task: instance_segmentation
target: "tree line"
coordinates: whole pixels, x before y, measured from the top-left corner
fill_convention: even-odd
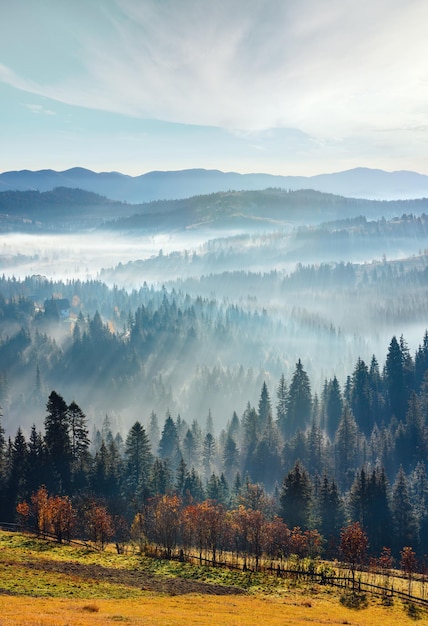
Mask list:
[[[107,416],[101,429],[90,435],[87,417],[75,400],[68,405],[59,393],[52,391],[48,397],[43,433],[34,424],[27,438],[21,428],[8,440],[0,426],[0,500],[2,521],[15,521],[17,505],[27,502],[43,487],[50,498],[68,498],[76,510],[83,511],[97,504],[130,529],[137,514],[145,515],[148,509],[165,496],[178,498],[180,512],[185,507],[213,503],[229,511],[243,509],[262,512],[267,524],[279,518],[291,532],[297,527],[302,534],[318,531],[322,548],[327,554],[336,555],[342,527],[348,522],[359,522],[367,535],[370,553],[379,554],[386,545],[397,559],[404,546],[411,546],[421,558],[428,550],[428,481],[425,465],[428,447],[427,414],[428,332],[413,357],[403,337],[391,339],[383,370],[374,356],[369,365],[359,358],[342,389],[336,377],[326,381],[320,397],[312,393],[309,378],[300,359],[289,381],[282,375],[275,390],[276,401],[272,402],[267,383],[262,384],[258,406],[248,403],[240,417],[233,411],[226,427],[216,434],[213,417],[209,411],[204,425],[167,413],[162,425],[153,411],[146,425],[137,420],[126,434],[113,433]],[[77,518],[86,519],[82,511]]]

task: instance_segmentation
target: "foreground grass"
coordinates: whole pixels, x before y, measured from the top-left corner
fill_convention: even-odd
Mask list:
[[[340,593],[330,588],[316,585],[298,584],[271,577],[165,561],[146,559],[136,555],[118,555],[113,552],[97,553],[84,549],[41,541],[28,536],[0,533],[0,626],[20,625],[45,626],[81,626],[124,623],[163,626],[169,625],[242,626],[264,623],[275,625],[312,624],[348,624],[357,626],[378,626],[382,624],[413,624],[415,618],[420,617],[420,623],[428,623],[427,615],[421,613],[410,616],[401,603],[397,601],[390,607],[383,606],[378,599],[369,600],[365,608],[357,610],[343,606],[340,601]]]

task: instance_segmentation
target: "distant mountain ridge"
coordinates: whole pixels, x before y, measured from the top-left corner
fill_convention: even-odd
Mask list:
[[[324,222],[355,218],[363,215],[370,219],[389,218],[406,214],[420,215],[428,212],[428,198],[424,199],[385,201],[349,198],[312,190],[298,190],[294,191],[271,187],[264,190],[232,191],[214,193],[175,200],[159,200],[138,204],[134,204],[112,200],[90,191],[65,187],[58,187],[53,190],[41,192],[37,190],[0,192],[0,232],[6,232],[23,230],[28,232],[47,231],[67,231],[103,228],[122,232],[143,231],[152,233],[204,229],[212,231],[231,230],[249,232],[265,228],[287,228],[292,225],[316,225]]]
[[[77,188],[103,195],[113,200],[138,203],[162,200],[178,199],[230,190],[259,190],[271,187],[294,190],[307,189],[349,197],[371,199],[410,199],[428,197],[428,176],[409,171],[387,172],[379,169],[357,168],[336,173],[315,175],[310,177],[298,176],[283,176],[267,174],[241,174],[234,172],[223,172],[218,170],[192,169],[173,171],[154,171],[138,176],[132,176],[116,172],[105,172],[97,173],[87,169],[76,167],[64,171],[46,170],[33,171],[27,170],[5,172],[0,174],[0,191],[14,191],[37,190],[41,192],[50,191],[58,187]]]

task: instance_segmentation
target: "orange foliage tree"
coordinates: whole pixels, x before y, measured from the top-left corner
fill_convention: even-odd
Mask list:
[[[19,517],[27,526],[32,522],[37,533],[44,536],[53,534],[60,543],[64,540],[70,541],[74,527],[75,515],[70,498],[67,496],[49,496],[46,487],[42,486],[36,492],[31,495],[30,503],[24,502],[18,503],[16,510]]]
[[[168,558],[172,556],[172,551],[177,545],[179,536],[181,521],[181,515],[180,513],[181,503],[179,496],[166,494],[153,500],[151,509],[151,526],[150,531],[152,536],[157,543],[164,548]]]
[[[87,513],[87,522],[88,528],[92,541],[100,546],[103,551],[106,544],[114,535],[114,526],[112,517],[105,506],[94,503],[89,509]]]
[[[368,546],[368,539],[366,534],[363,530],[358,522],[355,522],[342,529],[341,534],[340,548],[345,561],[350,564],[352,574],[353,588],[355,588],[355,572],[357,565],[362,563],[365,559]]]

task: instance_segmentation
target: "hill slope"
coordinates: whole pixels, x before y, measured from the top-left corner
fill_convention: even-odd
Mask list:
[[[99,227],[123,231],[141,230],[156,232],[163,232],[202,228],[245,231],[252,230],[283,228],[290,224],[318,224],[322,222],[353,218],[363,215],[369,218],[392,217],[407,213],[421,214],[428,211],[428,199],[387,202],[348,198],[311,190],[287,191],[275,188],[253,191],[218,192],[214,194],[195,196],[181,200],[166,200],[134,205],[112,200],[92,192],[62,187],[49,191],[14,191],[0,192],[0,229],[6,231],[59,229],[72,230]]]

